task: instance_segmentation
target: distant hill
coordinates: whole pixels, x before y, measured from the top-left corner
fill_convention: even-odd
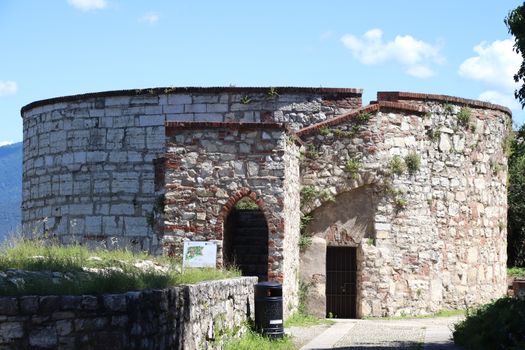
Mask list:
[[[20,225],[21,219],[21,206],[22,184],[22,142],[0,147],[0,242],[10,232],[14,231]]]

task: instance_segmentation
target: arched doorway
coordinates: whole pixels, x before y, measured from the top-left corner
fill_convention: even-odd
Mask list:
[[[235,266],[241,270],[243,276],[257,276],[261,282],[268,280],[268,225],[264,214],[254,201],[247,197],[245,197],[238,201],[225,220],[224,229],[223,250],[224,266]]]

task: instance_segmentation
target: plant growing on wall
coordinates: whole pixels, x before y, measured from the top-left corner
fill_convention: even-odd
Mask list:
[[[349,174],[350,178],[355,179],[357,179],[358,176],[361,163],[358,159],[353,158],[351,159],[350,159],[346,162],[344,170]]]
[[[432,141],[434,142],[438,142],[440,138],[441,134],[441,131],[432,129],[429,129],[427,132],[427,134]]]
[[[390,161],[388,165],[388,169],[389,169],[391,173],[398,175],[402,175],[405,171],[407,167],[403,159],[397,155],[395,155]]]
[[[267,96],[270,98],[278,97],[279,95],[279,94],[275,88],[274,87],[270,87],[269,91],[267,92]]]
[[[250,98],[246,95],[242,97],[240,101],[241,103],[246,105],[251,103],[252,102],[251,98]]]
[[[247,197],[243,197],[245,198],[241,198],[235,205],[235,208],[241,210],[255,210],[260,208],[258,206],[251,198]]]
[[[301,197],[301,201],[302,203],[307,202],[317,197],[319,192],[314,186],[308,185],[310,186],[305,186],[302,188],[300,193]]]
[[[470,123],[472,112],[470,108],[466,106],[464,108],[463,106],[457,115],[458,124],[464,127],[468,127]]]
[[[309,223],[312,221],[313,217],[309,214],[305,214],[301,213],[300,222],[300,234],[298,243],[300,251],[302,252],[310,246],[312,242],[312,237],[307,234],[306,229]]]
[[[154,201],[152,211],[146,213],[146,220],[148,224],[151,228],[154,228],[156,219],[160,216],[164,214],[165,206],[165,194],[161,194],[157,196],[156,197]]]
[[[415,173],[420,169],[420,165],[421,161],[419,155],[413,151],[406,156],[405,157],[405,163],[408,170],[408,171],[411,175]]]
[[[453,105],[449,103],[445,103],[443,107],[444,113],[449,114],[447,115],[452,115],[454,111],[454,107]]]
[[[304,153],[307,158],[314,159],[318,157],[319,155],[319,153],[314,145],[310,143],[308,143],[307,145],[306,143],[306,148],[305,153]]]
[[[365,124],[370,120],[371,116],[369,113],[358,113],[353,119],[356,123],[357,124],[361,125]]]
[[[331,130],[329,128],[325,127],[319,129],[319,134],[323,136],[326,136],[330,134]]]

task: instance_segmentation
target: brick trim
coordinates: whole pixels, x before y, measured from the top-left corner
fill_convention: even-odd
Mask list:
[[[132,89],[108,91],[71,95],[35,101],[21,108],[21,115],[34,108],[57,103],[68,102],[96,98],[123,96],[149,96],[164,94],[176,94],[199,93],[209,94],[226,93],[234,93],[245,94],[262,93],[267,94],[271,87],[156,87],[158,88],[140,89]],[[343,96],[361,96],[364,89],[356,88],[326,88],[304,87],[294,87],[272,87],[280,94],[335,94]]]
[[[296,135],[300,137],[308,135],[316,132],[320,129],[340,124],[350,120],[362,113],[371,113],[383,110],[390,110],[411,112],[418,114],[423,114],[427,111],[419,106],[415,106],[411,104],[389,101],[379,101],[356,110],[319,123],[308,126],[296,132]]]
[[[511,110],[507,107],[482,101],[451,96],[447,95],[443,95],[420,93],[389,91],[382,92],[378,92],[377,97],[378,101],[391,101],[408,100],[435,101],[453,103],[471,106],[480,108],[497,110],[512,115]]]

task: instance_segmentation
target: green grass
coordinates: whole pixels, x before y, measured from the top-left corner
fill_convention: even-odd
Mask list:
[[[198,269],[185,269],[181,274],[179,264],[174,260],[167,257],[155,257],[142,253],[134,253],[124,250],[102,250],[91,251],[85,247],[78,245],[65,246],[38,241],[21,240],[14,245],[2,247],[0,251],[0,271],[11,269],[23,270],[17,276],[22,274],[23,278],[15,279],[13,283],[0,286],[0,295],[44,295],[48,294],[63,295],[73,295],[99,293],[121,292],[151,288],[163,288],[176,285],[197,283],[201,281],[236,277],[241,274],[236,270]],[[151,261],[154,265],[166,268],[166,272],[150,267],[139,267],[134,265],[146,261]],[[49,276],[51,272],[61,273],[61,277],[54,280]],[[35,272],[47,272],[47,274],[40,274]]]
[[[391,320],[414,319],[422,319],[440,317],[463,316],[466,314],[466,311],[462,309],[444,309],[446,310],[441,310],[435,313],[430,314],[426,315],[419,315],[415,316],[411,315],[393,316],[387,317],[364,317],[364,319],[375,320]]]
[[[513,267],[507,269],[508,276],[513,277],[520,277],[525,278],[525,267]]]
[[[318,318],[314,316],[305,314],[304,313],[296,312],[289,317],[285,322],[285,327],[290,327],[294,326],[303,327],[308,326],[321,325],[325,324],[327,325],[331,325],[335,323],[333,320],[323,319]]]
[[[460,322],[454,326],[453,338],[455,343],[462,346],[466,350],[482,350],[503,349],[514,350],[525,349],[525,299],[521,299],[504,297],[499,299],[476,310],[469,313],[464,321]]]
[[[277,340],[271,340],[253,331],[249,331],[241,337],[242,338],[230,340],[226,342],[224,348],[227,350],[289,350],[296,349],[290,337],[286,336],[284,338]]]

